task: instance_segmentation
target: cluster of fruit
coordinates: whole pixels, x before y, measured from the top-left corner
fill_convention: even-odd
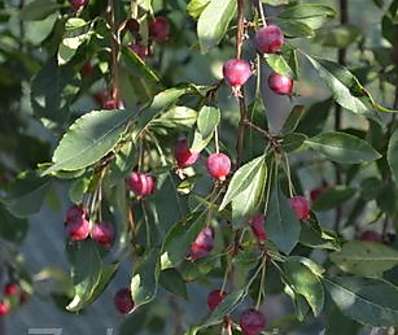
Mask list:
[[[3,298],[0,302],[0,317],[8,315],[12,310],[19,306],[23,304],[27,301],[29,296],[27,292],[22,289],[17,283],[11,282],[6,284],[3,290]]]

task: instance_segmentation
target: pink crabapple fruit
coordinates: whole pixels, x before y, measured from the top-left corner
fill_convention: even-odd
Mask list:
[[[215,289],[209,293],[207,300],[208,308],[212,311],[217,308],[219,304],[223,301],[227,293],[219,289]]]
[[[11,308],[10,304],[6,301],[2,300],[1,302],[0,300],[0,317],[8,315],[10,312]]]
[[[149,23],[149,35],[151,38],[153,40],[160,43],[165,42],[169,39],[170,35],[170,25],[169,21],[166,17],[160,16],[159,16]]]
[[[85,240],[88,238],[90,231],[89,223],[85,218],[81,218],[74,221],[68,222],[66,224],[66,233],[70,240],[73,241],[80,241]]]
[[[214,232],[213,228],[208,226],[203,229],[198,235],[193,243],[192,243],[190,252],[190,256],[193,261],[208,256],[214,247]]]
[[[137,172],[133,172],[129,178],[128,180],[128,184],[131,191],[133,191],[135,195],[142,198],[151,195],[155,191],[156,183],[155,178],[149,174],[145,173]]]
[[[239,96],[239,91],[241,87],[245,84],[252,75],[252,70],[250,64],[246,60],[238,59],[230,59],[224,63],[223,68],[223,75],[224,79],[228,84],[233,89],[234,95]]]
[[[133,43],[129,45],[129,48],[137,55],[143,60],[144,59],[148,56],[148,48],[140,43]]]
[[[22,292],[18,284],[14,283],[8,283],[4,288],[4,296],[9,297],[11,297],[20,296],[20,295]]]
[[[286,76],[278,74],[279,73],[272,73],[268,78],[268,84],[271,90],[275,93],[279,95],[286,95],[291,96],[293,92],[294,85],[294,81],[290,78]]]
[[[282,48],[284,44],[284,36],[282,30],[278,26],[274,25],[269,25],[257,31],[255,37],[255,46],[259,53],[266,54],[264,53],[273,54],[279,52]]]
[[[240,324],[242,331],[244,335],[258,335],[265,329],[266,325],[266,320],[263,314],[259,311],[255,309],[251,308],[246,310],[241,314],[240,319]]]
[[[114,229],[112,224],[105,222],[100,222],[102,223],[95,224],[92,229],[91,234],[92,239],[98,243],[100,245],[105,248],[109,249],[112,245],[112,243],[114,239]]]
[[[134,35],[138,34],[139,30],[140,30],[140,26],[139,22],[135,19],[134,18],[130,18],[130,19],[126,21],[126,27],[129,31],[130,33]]]
[[[127,314],[133,311],[135,305],[131,295],[131,290],[128,288],[122,288],[115,294],[114,299],[114,304],[117,310],[122,314]]]
[[[359,239],[362,241],[371,242],[382,242],[383,240],[382,236],[378,232],[370,230],[365,230],[367,231],[362,232]]]
[[[177,162],[177,166],[180,170],[181,169],[194,165],[197,161],[199,157],[199,153],[191,150],[188,144],[188,142],[186,138],[180,138],[177,142],[175,149],[175,157]]]
[[[295,196],[289,199],[289,201],[290,205],[294,212],[296,216],[299,220],[304,220],[309,219],[310,215],[310,210],[308,202],[306,198],[302,196]]]
[[[258,214],[254,216],[248,222],[251,228],[254,235],[255,235],[259,242],[264,242],[267,238],[267,237],[264,225],[265,225],[265,218],[263,214]]]
[[[213,153],[208,157],[207,162],[207,169],[211,177],[212,177],[217,180],[224,181],[231,171],[231,161],[229,157],[225,154],[223,153]]]
[[[70,0],[71,7],[76,11],[77,11],[81,8],[87,5],[88,1],[89,0]]]
[[[81,206],[75,205],[73,205],[67,210],[66,217],[65,221],[68,223],[73,222],[79,220],[83,218],[86,219],[88,215],[88,213],[86,209]]]

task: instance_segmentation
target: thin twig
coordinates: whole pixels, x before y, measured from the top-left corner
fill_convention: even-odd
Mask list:
[[[118,33],[118,29],[116,21],[116,12],[117,0],[108,0],[108,22],[111,28],[111,56],[112,60],[111,67],[111,91],[112,99],[118,101],[120,100],[119,77],[118,61],[119,57],[119,48]]]

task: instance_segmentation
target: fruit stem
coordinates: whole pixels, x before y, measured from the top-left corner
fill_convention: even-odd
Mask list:
[[[263,27],[266,27],[267,25],[264,9],[262,2],[262,0],[258,0],[258,8],[259,12],[262,22]]]
[[[237,141],[236,147],[237,155],[237,162],[236,167],[239,168],[241,164],[242,158],[244,141],[245,131],[245,122],[247,118],[247,111],[245,99],[245,95],[243,87],[241,87],[237,96],[239,104],[240,114],[240,120]],[[242,50],[244,35],[244,0],[237,0],[238,12],[238,25],[236,39],[236,58],[241,60],[242,54]]]
[[[118,30],[116,22],[116,12],[117,0],[108,0],[108,22],[111,28],[111,62],[112,60],[111,67],[111,95],[113,100],[119,101],[120,96],[119,87],[119,72],[118,68],[119,50],[118,34]]]
[[[340,14],[340,24],[345,25],[349,22],[348,8],[348,0],[339,0]],[[335,131],[339,131],[342,126],[342,109],[340,105],[336,104],[335,111]],[[338,64],[345,66],[346,64],[346,55],[347,51],[345,47],[338,50]],[[342,208],[338,207],[336,210],[335,225],[335,229],[337,233],[340,228],[340,224],[342,213]],[[341,172],[339,167],[337,164],[335,167],[336,186],[337,185],[341,184],[342,180]]]
[[[215,139],[215,143],[216,153],[219,153],[220,152],[219,145],[219,136],[218,127],[216,127],[215,130],[214,135]]]

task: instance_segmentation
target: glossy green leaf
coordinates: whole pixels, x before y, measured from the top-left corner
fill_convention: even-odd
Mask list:
[[[322,312],[325,300],[325,295],[322,283],[319,277],[322,271],[317,264],[308,259],[297,257],[289,257],[283,265],[285,271],[286,277],[292,288],[297,294],[301,295],[305,298],[312,310],[312,311],[316,317]]]
[[[206,7],[201,14],[198,21],[197,31],[201,50],[204,53],[209,51],[221,41],[227,31],[229,25],[235,14],[237,5],[236,0],[226,0],[222,1],[216,0],[212,0]]]
[[[96,111],[86,114],[75,121],[62,138],[55,151],[52,159],[54,164],[44,172],[45,175],[61,170],[73,171],[81,169],[91,165],[97,162],[112,150],[119,141],[126,128],[126,126],[133,117],[132,110],[104,110],[102,111]]]
[[[17,217],[27,217],[38,212],[41,208],[51,185],[51,181],[48,177],[42,178],[32,174],[25,174],[16,180],[10,187],[5,198],[1,198],[0,202],[3,202],[10,213]]]
[[[317,136],[310,138],[305,141],[312,149],[322,154],[327,158],[338,163],[347,164],[358,164],[366,162],[370,162],[381,158],[381,155],[365,141],[357,137],[341,132],[326,132]]]
[[[344,315],[355,320],[359,323],[376,327],[391,326],[398,326],[398,288],[383,280],[357,277],[336,277],[334,278],[329,278],[325,280],[326,286],[332,298]]]
[[[206,138],[210,136],[214,131],[220,122],[221,118],[221,113],[219,109],[217,108],[212,107],[208,106],[204,106],[199,112],[197,123],[198,129],[203,138]]]
[[[212,0],[190,0],[190,1],[187,6],[187,10],[189,15],[193,17],[194,19],[198,19],[206,7],[211,1]]]
[[[281,132],[282,134],[286,134],[293,133],[297,128],[300,122],[305,114],[305,110],[304,106],[300,105],[296,105],[289,114],[282,127]]]
[[[188,300],[188,296],[187,287],[184,280],[181,275],[179,271],[175,269],[168,269],[160,272],[159,283],[161,286],[170,292],[181,297]]]
[[[157,293],[160,269],[160,249],[156,248],[153,248],[146,253],[139,262],[134,271],[133,276],[131,282],[131,290],[134,303],[137,308],[142,305],[146,304],[152,301],[155,297]]]
[[[288,200],[281,190],[278,182],[275,182],[268,207],[268,212],[264,214],[267,218],[267,233],[268,237],[278,248],[280,250],[286,254],[290,254],[298,242],[299,240],[301,228],[301,224],[291,208]]]
[[[398,130],[395,130],[393,134],[391,136],[388,147],[387,156],[388,163],[390,167],[393,176],[397,184],[398,182]]]
[[[34,0],[23,7],[20,13],[22,19],[28,21],[34,21],[43,20],[50,15],[58,11],[63,6],[55,1],[51,0]]]
[[[345,244],[340,252],[335,252],[330,255],[330,259],[343,271],[362,276],[380,276],[383,272],[392,268],[398,264],[398,251],[381,243],[371,242],[357,241],[350,241]]]

